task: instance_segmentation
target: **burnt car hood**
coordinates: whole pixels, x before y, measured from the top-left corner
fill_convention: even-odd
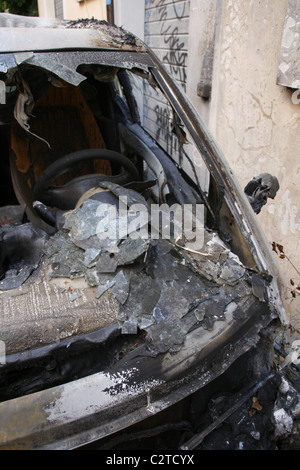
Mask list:
[[[90,75],[105,84],[112,82],[120,70],[130,70],[146,78],[153,87],[160,88],[201,154],[211,178],[209,195],[192,182],[123,106],[119,98],[112,102],[117,110],[116,134],[129,155],[137,152],[155,175],[154,180],[132,181],[123,185],[113,179],[99,182],[71,210],[63,208],[56,226],[46,224],[27,197],[31,187],[22,176],[23,171],[16,155],[19,141],[15,139],[10,160],[15,192],[27,216],[26,222],[2,228],[2,253],[7,247],[28,246],[30,251],[17,275],[13,270],[0,282],[1,322],[1,341],[5,346],[5,359],[1,365],[0,448],[75,448],[114,433],[161,411],[209,383],[224,372],[234,361],[257,343],[261,331],[277,316],[284,325],[288,324],[288,305],[285,301],[285,283],[253,210],[222,153],[200,117],[152,52],[137,38],[122,29],[98,21],[62,22],[15,17],[0,14],[0,69],[2,84],[11,87],[16,70],[28,78],[22,82],[23,103],[15,90],[1,111],[2,124],[9,127],[13,119],[34,139],[44,140],[45,147],[53,144],[29,126],[29,110],[34,115],[34,104],[28,100],[37,73],[43,72],[53,84],[57,78],[73,88],[81,87]],[[175,201],[180,205],[201,203],[210,222],[204,229],[202,250],[189,249],[181,239],[122,238],[114,240],[117,251],[97,236],[102,194],[110,198],[125,197],[129,208],[136,204],[144,205],[150,212],[151,205],[144,195],[155,183],[159,201]],[[120,224],[119,212],[113,218]],[[150,231],[148,221],[143,228]]]

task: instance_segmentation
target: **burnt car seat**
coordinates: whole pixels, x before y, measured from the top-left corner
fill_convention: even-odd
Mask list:
[[[11,150],[10,163],[15,193],[20,204],[26,204],[29,219],[41,226],[39,218],[32,206],[34,199],[33,189],[40,175],[55,161],[66,155],[79,150],[93,148],[106,149],[105,143],[93,114],[85,102],[78,88],[64,83],[61,87],[51,85],[43,96],[36,101],[30,121],[30,130],[33,134],[26,132],[14,118],[11,127]],[[99,173],[111,176],[111,167],[109,160],[98,159],[80,162],[66,173],[57,179],[56,184],[63,184],[76,176],[88,173]]]

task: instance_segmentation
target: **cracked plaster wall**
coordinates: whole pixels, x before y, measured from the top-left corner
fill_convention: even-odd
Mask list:
[[[299,137],[300,117],[300,104],[292,104],[292,91],[276,84],[282,35],[288,0],[249,0],[217,0],[217,23],[212,91],[209,114],[209,126],[243,188],[252,177],[264,172],[268,172],[276,176],[280,183],[280,189],[274,201],[270,200],[258,216],[268,240],[282,244],[286,255],[296,268],[300,270],[300,186],[300,141]],[[291,277],[298,286],[300,282],[298,273],[287,259],[277,259],[292,292]],[[299,295],[295,300],[289,292],[291,298],[292,312],[291,324],[300,329],[300,308]]]

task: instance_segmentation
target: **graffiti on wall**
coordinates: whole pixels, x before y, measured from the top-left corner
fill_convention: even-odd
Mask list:
[[[186,91],[188,44],[189,14],[190,6],[190,0],[146,0],[145,7],[145,41],[153,50],[166,67],[170,74],[178,83],[184,91]],[[172,156],[178,160],[181,158],[177,155],[179,150],[176,136],[171,133],[170,124],[170,109],[163,96],[159,94],[149,87],[145,90],[144,123],[146,128]]]
[[[188,49],[189,8],[190,4],[189,0],[148,0],[146,3],[145,26],[145,39],[148,45],[154,49],[163,63],[168,67],[171,74],[182,86],[185,91],[186,83],[186,72]]]

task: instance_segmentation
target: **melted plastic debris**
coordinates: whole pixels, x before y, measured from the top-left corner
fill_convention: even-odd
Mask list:
[[[114,280],[114,284],[111,290],[114,296],[121,304],[125,303],[128,297],[129,293],[129,282],[122,271],[119,271],[117,275],[115,276]]]
[[[48,235],[37,227],[30,223],[14,226],[7,226],[0,229],[0,290],[8,290],[13,289],[22,285],[38,267],[44,252],[48,239]]]
[[[244,189],[245,194],[246,194],[251,205],[255,213],[258,214],[266,203],[268,198],[274,199],[278,191],[280,186],[277,177],[273,176],[268,173],[263,173],[254,178],[248,183]]]

